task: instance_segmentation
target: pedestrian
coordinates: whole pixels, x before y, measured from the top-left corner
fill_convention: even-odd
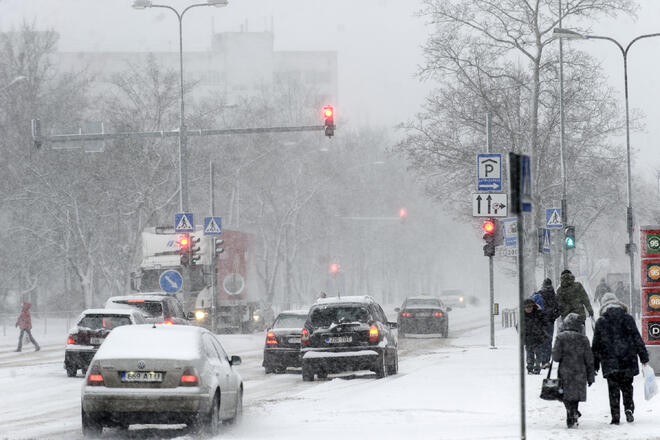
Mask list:
[[[595,290],[594,297],[594,301],[600,303],[603,295],[606,293],[612,292],[611,288],[610,287],[606,282],[605,278],[601,278],[601,279]]]
[[[614,293],[607,293],[603,296],[600,316],[596,323],[593,340],[592,349],[594,356],[594,364],[596,372],[602,366],[603,377],[607,379],[611,417],[611,424],[619,424],[620,418],[620,395],[623,395],[623,405],[626,419],[629,423],[634,421],[633,377],[639,373],[637,357],[644,366],[649,360],[649,356],[634,319],[627,311],[627,306],[615,297]]]
[[[561,284],[557,291],[557,296],[559,308],[562,319],[564,319],[571,313],[575,313],[579,316],[583,327],[582,331],[584,335],[584,324],[586,320],[586,311],[593,320],[593,310],[586,292],[581,283],[576,281],[574,276],[570,270],[566,269],[561,274]]]
[[[588,339],[582,332],[582,321],[579,315],[575,313],[570,313],[564,318],[562,328],[556,338],[552,353],[553,360],[559,363],[558,374],[563,390],[563,401],[566,408],[566,419],[567,427],[570,428],[578,424],[578,419],[581,415],[578,409],[579,402],[587,401],[587,385],[592,386],[595,377],[593,355]]]
[[[621,302],[627,305],[628,305],[628,300],[623,282],[624,281],[618,280],[615,286],[614,293],[617,299]]]
[[[524,342],[526,353],[526,364],[528,374],[540,374],[542,361],[542,348],[547,339],[546,329],[547,325],[546,319],[539,305],[534,302],[534,300],[528,298],[523,301],[524,311],[524,318],[523,322],[525,334],[524,337]]]
[[[542,284],[541,290],[531,297],[539,304],[539,300],[543,302],[542,310],[546,319],[546,329],[545,329],[547,337],[542,347],[542,353],[541,357],[542,363],[542,368],[548,368],[550,362],[552,346],[552,341],[554,334],[554,323],[559,314],[558,304],[552,282],[549,278],[546,278]]]
[[[18,342],[18,346],[15,352],[21,352],[22,350],[23,338],[26,333],[28,337],[31,342],[35,347],[35,351],[39,351],[40,347],[32,335],[31,330],[32,329],[30,311],[31,304],[28,301],[23,303],[22,311],[17,320],[15,326],[20,328],[20,333]]]

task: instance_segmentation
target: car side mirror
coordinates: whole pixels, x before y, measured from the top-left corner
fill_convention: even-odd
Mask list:
[[[397,322],[388,322],[388,325],[390,329],[398,329],[399,326]]]
[[[393,310],[397,313],[399,313],[401,309],[398,307],[397,307]]]
[[[195,315],[194,312],[191,311],[186,314],[186,319],[189,320],[193,320],[195,319]]]
[[[236,366],[241,365],[241,358],[240,356],[232,355],[229,362],[231,364],[229,365]]]

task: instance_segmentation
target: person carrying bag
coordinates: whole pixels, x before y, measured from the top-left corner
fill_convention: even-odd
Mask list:
[[[559,378],[551,379],[552,365],[551,361],[549,365],[549,370],[547,376],[542,383],[542,388],[540,398],[546,400],[556,400],[563,401],[563,388],[561,384],[561,380]]]

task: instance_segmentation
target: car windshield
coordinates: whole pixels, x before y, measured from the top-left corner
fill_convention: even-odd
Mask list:
[[[104,329],[110,329],[121,326],[131,324],[130,317],[123,315],[87,315],[82,318],[78,324],[78,327],[95,330]]]
[[[311,324],[315,327],[328,327],[334,324],[349,322],[356,322],[367,323],[369,319],[369,314],[366,308],[353,306],[332,306],[328,307],[321,307],[317,308],[312,312],[311,319]]]
[[[306,319],[307,315],[279,315],[273,324],[273,328],[302,328]]]
[[[130,300],[119,300],[114,302],[116,305],[131,307],[136,308],[148,317],[159,317],[163,315],[163,310],[161,302],[156,301]]]
[[[437,307],[441,307],[441,304],[439,300],[434,298],[422,298],[418,299],[416,298],[414,299],[410,299],[406,300],[405,306],[406,308],[419,307],[430,307],[428,306]]]

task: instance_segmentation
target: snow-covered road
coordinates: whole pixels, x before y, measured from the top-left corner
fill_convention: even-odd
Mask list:
[[[242,355],[243,363],[239,368],[245,382],[245,410],[243,422],[224,431],[220,437],[234,439],[353,439],[360,438],[401,439],[520,439],[518,355],[516,330],[496,328],[496,350],[489,349],[487,312],[481,310],[467,309],[451,312],[450,339],[422,338],[400,340],[400,374],[377,380],[373,374],[335,375],[324,381],[304,382],[295,371],[279,375],[265,375],[261,366],[263,334],[219,336],[228,353]],[[43,348],[35,353],[29,345],[23,353],[12,352],[17,334],[8,330],[7,336],[0,336],[0,438],[76,439],[82,437],[80,430],[80,389],[82,377],[68,378],[62,366],[64,334],[36,335]],[[546,402],[538,398],[542,376],[527,376],[527,439],[572,439],[641,440],[660,439],[660,397],[647,402],[643,398],[640,375],[635,380],[636,421],[632,424],[610,426],[606,382],[599,376],[589,391],[589,401],[581,405],[582,418],[578,429],[566,430],[563,405],[557,402]],[[185,429],[132,429],[127,432],[106,429],[102,438],[196,438]]]

